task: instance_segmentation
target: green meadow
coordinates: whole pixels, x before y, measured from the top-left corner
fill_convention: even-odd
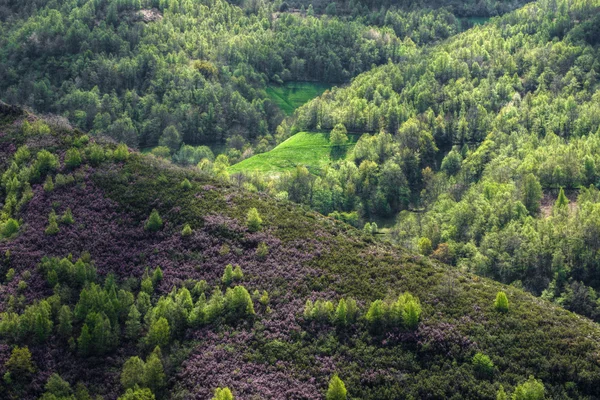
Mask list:
[[[282,110],[285,114],[290,115],[299,107],[316,97],[320,95],[326,90],[332,87],[330,84],[317,82],[287,82],[281,85],[270,85],[267,89],[267,93],[270,97]]]
[[[291,137],[270,151],[255,155],[236,164],[230,167],[229,173],[258,171],[262,173],[275,174],[294,169],[298,165],[306,166],[312,172],[316,172],[321,168],[330,163],[334,157],[332,154],[332,148],[328,141],[329,134],[322,132],[300,132]],[[346,147],[346,153],[339,156],[345,157],[349,154],[357,138],[349,135],[350,142]]]

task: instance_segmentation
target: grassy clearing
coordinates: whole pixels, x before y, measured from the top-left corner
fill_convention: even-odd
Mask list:
[[[322,132],[300,132],[285,141],[269,152],[258,154],[230,167],[229,172],[233,173],[247,171],[258,171],[264,173],[275,174],[294,169],[298,165],[303,165],[313,172],[317,171],[332,161],[332,148],[328,141],[329,134]],[[349,135],[350,143],[346,149],[346,156],[352,148],[357,138]]]
[[[326,83],[312,82],[287,82],[282,85],[270,85],[267,89],[267,93],[271,98],[287,115],[291,115],[297,108],[314,98],[320,95],[326,90],[332,87],[331,85]]]

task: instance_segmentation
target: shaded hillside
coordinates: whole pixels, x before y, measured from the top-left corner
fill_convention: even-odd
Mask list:
[[[209,398],[217,387],[230,387],[237,399],[266,398],[323,398],[329,378],[336,372],[344,380],[350,397],[363,399],[428,398],[494,399],[500,383],[510,393],[531,374],[544,382],[548,398],[595,398],[600,380],[600,329],[598,325],[519,290],[449,269],[442,265],[379,242],[346,225],[294,205],[238,190],[193,170],[180,169],[149,156],[124,152],[124,147],[88,138],[57,119],[46,122],[18,111],[0,116],[0,167],[2,174],[2,232],[11,238],[0,240],[1,275],[0,373],[6,376],[0,385],[2,397],[29,399],[41,395],[51,374],[57,373],[74,387],[81,382],[91,394],[113,399],[125,392],[120,375],[124,362],[135,355],[156,367],[159,359],[167,378],[141,383],[151,388],[158,398]],[[406,291],[420,299],[422,314],[416,327],[384,320],[378,326],[367,312],[371,301],[387,298],[390,302]],[[359,315],[341,325],[304,313],[306,300],[337,300],[355,298]],[[252,293],[252,312],[232,313],[228,290],[220,316],[210,317],[213,285],[222,290],[231,284],[230,278]],[[34,370],[20,369],[8,362],[14,344],[30,348]],[[87,326],[110,326],[110,337],[100,336],[100,342],[86,343]],[[130,337],[133,307],[147,307],[136,336]],[[254,206],[263,220],[256,231],[246,227],[247,212]],[[495,311],[494,298],[501,289],[508,294],[509,312]],[[489,356],[494,366],[484,371],[471,360],[479,352]],[[222,279],[226,264],[239,265],[244,275]],[[64,305],[73,309],[72,330],[66,330]],[[171,329],[165,336],[156,334],[160,320],[167,320]],[[208,313],[201,323],[191,316],[200,308]],[[16,235],[7,230],[10,219],[19,222]],[[163,224],[149,218],[153,208],[158,211]],[[94,303],[94,293],[112,304]],[[202,309],[204,296],[211,298],[208,311]],[[51,229],[53,209],[59,231]],[[51,158],[44,150],[57,157],[58,165],[46,160]],[[90,329],[92,337],[102,330]]]

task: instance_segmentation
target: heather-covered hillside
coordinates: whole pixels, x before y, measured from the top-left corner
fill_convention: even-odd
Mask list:
[[[335,373],[344,381],[349,398],[372,399],[423,398],[495,399],[500,386],[510,395],[531,376],[543,383],[547,398],[597,398],[600,381],[600,326],[513,287],[459,272],[423,257],[407,253],[344,224],[295,205],[248,192],[193,169],[183,169],[100,138],[89,138],[58,118],[42,119],[16,108],[0,105],[0,206],[0,308],[0,397],[17,399],[50,398],[160,399],[211,398],[216,388],[228,387],[237,399],[324,399],[330,379]],[[508,296],[508,309],[495,299],[501,290]]]

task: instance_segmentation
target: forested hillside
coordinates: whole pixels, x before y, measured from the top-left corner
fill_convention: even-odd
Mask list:
[[[349,132],[369,132],[359,139],[349,159],[336,162],[311,177],[302,168],[277,180],[275,185],[266,184],[254,175],[249,181],[256,187],[273,192],[355,224],[398,217],[391,236],[400,244],[472,272],[519,286],[597,320],[600,314],[595,290],[599,289],[598,270],[597,217],[599,170],[600,99],[598,89],[600,21],[598,2],[551,2],[541,1],[458,35],[434,47],[405,47],[404,58],[398,63],[389,63],[359,76],[347,87],[334,89],[299,109],[291,131],[340,128]]]
[[[9,103],[27,105],[39,112],[51,112],[66,116],[78,128],[94,133],[102,133],[135,147],[150,147],[161,144],[176,152],[182,141],[189,145],[227,143],[234,153],[249,143],[271,146],[275,144],[274,134],[284,115],[265,93],[267,85],[293,80],[308,80],[342,83],[374,66],[401,59],[403,46],[393,27],[398,26],[397,33],[420,43],[447,37],[461,29],[458,21],[446,11],[390,12],[394,23],[389,27],[370,27],[359,21],[342,20],[334,17],[289,13],[272,13],[272,3],[262,3],[243,9],[221,0],[199,1],[133,1],[109,0],[70,1],[62,0],[22,7],[21,1],[4,7],[6,19],[0,26],[0,98]]]
[[[600,397],[600,55],[600,0],[397,2],[382,0],[318,1],[132,0],[0,0],[0,398],[57,400],[268,399],[596,399]]]
[[[545,395],[550,398],[595,398],[600,380],[600,328],[596,324],[515,288],[458,271],[377,241],[351,227],[295,205],[241,190],[193,169],[175,167],[150,155],[131,152],[127,147],[72,131],[63,118],[44,119],[1,104],[0,151],[2,178],[0,321],[0,390],[3,398],[86,399],[99,395],[106,399],[209,398],[217,388],[229,388],[236,398],[315,399],[345,387],[350,398],[373,399],[418,398],[495,399],[497,394]]]

